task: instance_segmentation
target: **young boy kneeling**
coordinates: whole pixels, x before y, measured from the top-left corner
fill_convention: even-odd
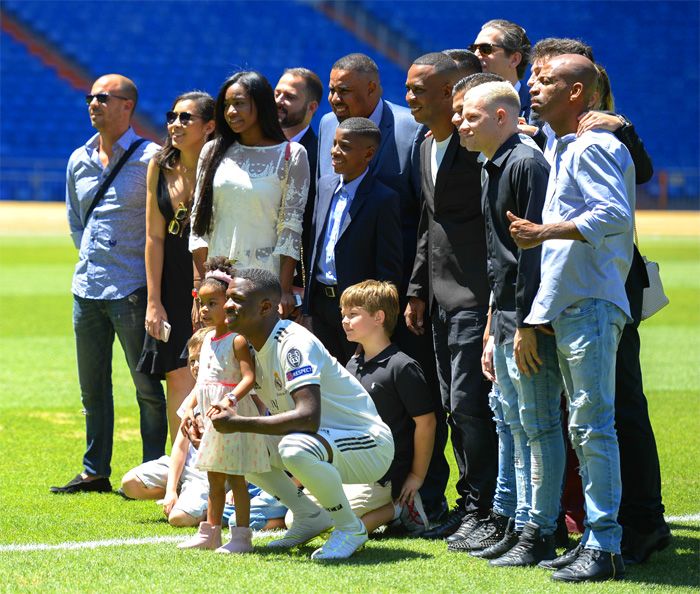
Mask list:
[[[382,419],[391,429],[395,445],[395,456],[388,472],[380,481],[371,485],[345,485],[346,494],[354,512],[360,517],[369,532],[400,517],[403,525],[413,534],[418,534],[429,527],[418,492],[426,476],[433,449],[436,421],[434,410],[423,373],[418,363],[399,350],[390,340],[399,312],[398,291],[391,282],[369,280],[348,287],[342,294],[340,301],[343,328],[349,341],[359,343],[361,347],[348,363],[346,368],[356,377],[371,396]]]

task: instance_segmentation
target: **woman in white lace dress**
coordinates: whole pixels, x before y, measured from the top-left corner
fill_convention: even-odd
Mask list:
[[[218,94],[215,111],[218,138],[206,144],[200,156],[190,247],[197,270],[201,275],[206,257],[224,256],[233,260],[236,267],[264,268],[278,274],[283,291],[281,306],[283,316],[287,317],[294,309],[294,299],[291,290],[296,262],[300,259],[302,223],[310,176],[306,151],[300,144],[287,142],[280,125],[272,87],[263,75],[256,72],[239,72],[226,80]]]

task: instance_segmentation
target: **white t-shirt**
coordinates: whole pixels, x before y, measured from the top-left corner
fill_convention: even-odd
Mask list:
[[[431,172],[433,184],[435,184],[438,171],[452,137],[451,135],[442,141],[438,141],[434,140],[431,147]]]
[[[321,415],[320,426],[324,428],[365,431],[373,426],[382,425],[388,429],[381,419],[371,398],[356,378],[352,375],[331,356],[320,341],[302,326],[288,320],[279,320],[260,352],[255,352],[256,382],[256,392],[273,415],[294,409],[295,405],[290,393],[304,385],[319,385],[321,393]]]

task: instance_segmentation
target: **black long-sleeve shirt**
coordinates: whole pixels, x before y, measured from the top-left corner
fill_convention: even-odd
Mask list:
[[[497,345],[512,343],[516,327],[528,326],[524,322],[538,289],[540,281],[540,247],[520,251],[509,233],[510,222],[506,215],[507,211],[538,224],[542,222],[542,209],[544,204],[550,167],[541,152],[521,142],[518,134],[514,134],[497,151],[493,157],[484,164],[485,173],[482,188],[482,207],[485,217],[488,260],[488,275],[493,295],[491,332]]]

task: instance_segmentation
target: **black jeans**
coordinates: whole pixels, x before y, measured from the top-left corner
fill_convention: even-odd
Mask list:
[[[460,475],[456,486],[458,494],[457,504],[469,513],[477,511],[483,516],[491,507],[496,483],[498,454],[497,437],[489,403],[490,384],[481,373],[481,357],[484,331],[487,317],[487,307],[467,308],[448,312],[439,306],[435,306],[432,313],[433,334],[438,372],[444,409],[448,416],[454,453]]]

